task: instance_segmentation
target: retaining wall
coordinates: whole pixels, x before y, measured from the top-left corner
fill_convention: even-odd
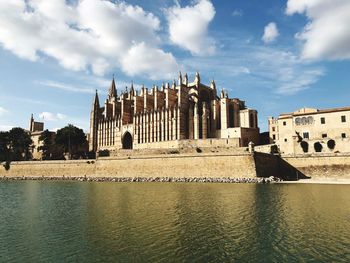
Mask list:
[[[295,168],[299,171],[306,176],[313,178],[317,178],[318,177],[323,178],[327,177],[332,178],[337,178],[350,179],[350,154],[333,154],[331,155],[326,155],[292,156],[282,156],[283,160]]]
[[[203,155],[177,155],[156,156],[146,156],[110,158],[100,158],[97,160],[56,161],[12,162],[8,171],[1,167],[0,170],[0,176],[17,177],[36,176],[61,177],[66,176],[109,177],[205,177],[220,178],[224,177],[247,178],[256,177],[255,165],[253,156],[248,154],[230,155]]]
[[[8,172],[0,165],[0,177],[75,177],[79,176],[94,177],[142,177],[146,178],[155,177],[172,177],[185,178],[198,177],[223,178],[243,178],[266,177],[274,176],[287,180],[293,180],[309,178],[339,178],[350,179],[350,155],[295,156],[283,156],[281,157],[269,154],[255,152],[253,156],[247,153],[231,154],[210,153],[190,154],[174,154],[104,158],[100,158],[96,160],[51,161],[11,162]]]

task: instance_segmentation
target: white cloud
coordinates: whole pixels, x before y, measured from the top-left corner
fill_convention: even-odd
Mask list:
[[[12,0],[10,1],[0,1],[0,44],[6,49],[11,51],[19,57],[35,61],[44,55],[55,58],[64,68],[77,71],[91,69],[95,75],[103,75],[107,70],[119,65],[131,48],[140,43],[146,43],[151,53],[156,49],[163,52],[159,47],[161,42],[157,34],[160,29],[160,20],[151,13],[144,11],[140,6],[133,6],[122,1],[115,2],[98,0],[82,0],[70,5],[64,0],[49,1],[45,0]],[[158,64],[152,64],[154,71],[158,68]],[[170,63],[176,62],[174,57]],[[135,74],[140,74],[135,69]]]
[[[267,48],[262,48],[252,53],[252,55],[256,61],[260,61],[259,65],[255,69],[267,80],[272,83],[272,87],[274,88],[274,93],[288,95],[292,95],[309,88],[320,79],[319,78],[324,75],[324,69],[319,67],[311,66],[305,63],[297,56],[291,52]]]
[[[219,53],[215,57],[197,57],[184,59],[182,62],[190,72],[200,68],[203,77],[207,76],[207,80],[202,80],[208,82],[210,78],[215,78],[218,89],[225,85],[227,88],[240,89],[255,88],[264,90],[272,93],[286,95],[293,95],[310,88],[325,74],[324,68],[307,63],[292,52],[286,51],[280,48],[276,47],[248,45],[244,42],[238,42],[231,39],[227,45],[227,50]],[[232,83],[223,83],[220,79],[228,79],[232,79]]]
[[[309,20],[308,24],[304,27],[303,31],[298,33],[296,37],[304,42],[301,55],[305,59],[329,59],[333,60],[340,59],[350,59],[350,0],[288,0],[286,10],[286,14],[291,15],[298,13],[301,14],[305,14]]]
[[[269,43],[274,41],[279,35],[279,33],[276,24],[274,22],[270,22],[269,24],[265,26],[264,31],[264,35],[263,33],[262,39],[265,43]]]
[[[208,0],[196,0],[193,6],[188,6],[182,7],[179,5],[174,6],[166,10],[166,17],[168,21],[168,28],[171,42],[189,51],[195,55],[211,55],[215,53],[215,40],[208,35],[208,26],[215,16],[215,9],[212,3]]]
[[[6,108],[0,107],[0,116],[4,115],[4,114],[8,113],[8,110],[4,109]]]
[[[282,82],[276,91],[277,94],[294,94],[300,91],[308,89],[313,84],[317,82],[320,76],[324,75],[324,71],[321,69],[309,69],[311,70],[306,70],[299,74],[299,71],[293,71],[292,70],[291,75],[293,79],[292,81],[288,81],[284,80],[284,76],[283,75],[280,79]]]
[[[152,79],[166,78],[170,78],[175,76],[169,72],[174,72],[179,69],[175,59],[171,53],[166,53],[159,49],[147,47],[147,45],[143,42],[132,46],[124,57],[121,63],[123,71],[129,75],[133,76],[139,73],[147,75]],[[154,65],[157,65],[157,70],[154,70]]]
[[[239,9],[235,9],[232,13],[232,16],[235,17],[241,17],[243,15],[243,11]]]
[[[90,88],[91,89],[78,87],[68,84],[54,81],[46,80],[44,81],[37,81],[36,83],[40,85],[49,87],[63,90],[72,92],[87,93],[92,94],[96,91],[94,89]]]
[[[56,113],[55,115],[55,113],[47,112],[42,112],[39,114],[39,118],[45,121],[57,121],[62,120],[66,118],[66,115],[60,113]]]

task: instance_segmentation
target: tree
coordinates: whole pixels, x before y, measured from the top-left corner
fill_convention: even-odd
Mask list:
[[[39,146],[38,149],[42,151],[42,159],[45,160],[51,159],[51,158],[53,151],[53,146],[54,148],[53,142],[52,133],[46,129],[46,130],[42,132],[39,138],[39,142],[42,141],[42,146]]]
[[[8,161],[10,156],[9,155],[9,134],[10,133],[1,131],[0,134],[0,162],[7,161]]]
[[[11,160],[19,161],[24,160],[28,160],[31,158],[30,147],[33,143],[31,139],[29,134],[24,129],[17,127],[11,129],[8,133],[8,141],[9,149],[11,153]]]
[[[82,129],[81,129],[70,124],[67,125],[67,126],[63,128],[58,130],[56,135],[55,142],[56,144],[61,146],[64,148],[64,152],[69,154],[69,159],[71,159],[72,155],[76,154],[82,149],[86,146],[87,142],[86,137]]]

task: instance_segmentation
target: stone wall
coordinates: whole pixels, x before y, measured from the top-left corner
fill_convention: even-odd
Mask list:
[[[282,156],[283,160],[289,164],[294,167],[306,176],[313,178],[337,178],[350,179],[350,154],[317,154],[319,155],[314,155],[288,156]]]
[[[177,140],[167,141],[148,143],[144,143],[135,145],[134,149],[167,149],[182,148],[205,147],[232,147],[236,148],[240,146],[240,139],[238,138],[219,139],[217,138],[208,138],[208,139],[186,140]]]
[[[0,176],[18,177],[27,176],[67,177],[72,176],[103,177],[180,177],[205,177],[220,178],[225,177],[248,178],[256,177],[255,167],[253,157],[248,154],[241,154],[237,155],[231,154],[173,154],[175,155],[135,156],[112,158],[100,158],[97,160],[56,161],[15,162],[12,162],[9,170],[7,172],[2,166],[0,169]]]
[[[256,173],[258,177],[266,177],[273,176],[277,177],[280,176],[279,169],[278,171],[280,158],[276,156],[269,154],[257,152],[255,152],[254,155],[254,160],[256,169]]]
[[[254,157],[256,172],[258,177],[264,177],[273,176],[281,178],[285,180],[314,179],[328,178],[341,179],[350,179],[350,154],[328,154],[291,156],[281,156],[255,152]]]
[[[252,155],[245,153],[215,153],[203,152],[195,154],[194,153],[142,155],[135,155],[120,157],[100,158],[96,160],[48,161],[12,162],[8,171],[7,171],[0,165],[0,177],[82,177],[84,176],[92,178],[101,177],[142,177],[146,178],[155,177],[165,177],[188,178],[199,177],[222,178],[230,177],[235,178],[277,177],[287,180],[293,180],[310,178],[314,179],[323,178],[350,179],[350,154],[335,155],[299,156],[289,157],[291,156],[280,156],[256,152]]]
[[[254,148],[256,152],[267,153],[269,154],[277,150],[276,145],[274,144],[269,144],[267,145],[255,145]]]

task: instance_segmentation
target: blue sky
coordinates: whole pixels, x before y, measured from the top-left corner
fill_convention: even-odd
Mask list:
[[[46,128],[53,130],[71,123],[88,131],[89,117],[94,90],[98,88],[101,101],[105,98],[113,74],[115,74],[118,91],[122,90],[133,81],[136,88],[143,84],[149,87],[174,80],[180,71],[188,73],[191,81],[196,71],[200,72],[202,82],[207,83],[214,77],[218,89],[225,88],[231,97],[237,97],[246,101],[247,106],[258,110],[260,130],[267,131],[267,118],[303,107],[328,108],[350,105],[350,2],[346,0],[271,0],[267,1],[255,0],[210,1],[206,0],[184,1],[136,1],[113,1],[85,0],[77,1],[13,0],[0,2],[0,131],[16,126],[27,128],[30,114],[34,114],[35,119],[44,121]]]

